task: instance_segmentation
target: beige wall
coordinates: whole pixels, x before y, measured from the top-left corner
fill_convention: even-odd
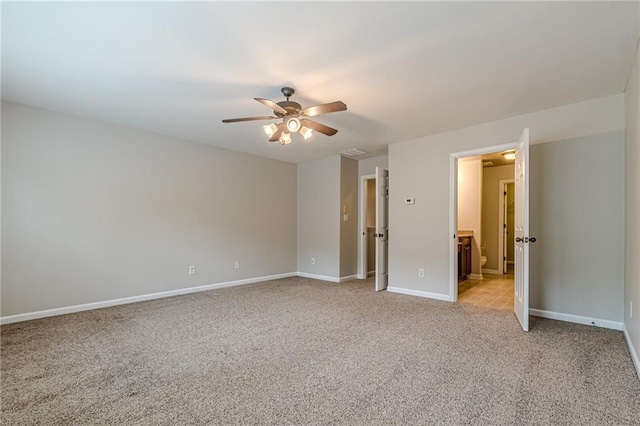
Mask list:
[[[383,156],[373,157],[361,160],[358,161],[358,174],[359,176],[375,174],[375,168],[378,167],[388,169],[388,154]]]
[[[625,291],[624,321],[626,329],[635,351],[636,359],[640,358],[640,226],[640,112],[639,104],[640,96],[640,51],[637,51],[635,61],[625,93],[626,133],[626,222],[625,226],[626,242]],[[633,318],[630,317],[630,306],[633,302]],[[640,365],[636,365],[640,373]]]
[[[358,216],[358,161],[340,156],[334,156],[328,158],[297,164],[298,172],[298,271],[335,280],[357,274]],[[346,206],[348,221],[343,220],[343,210]],[[311,258],[315,258],[315,265],[311,264]]]
[[[90,120],[4,102],[2,109],[2,317],[17,314],[263,276],[296,272],[296,169],[295,165]],[[188,265],[196,265],[196,275],[188,276]],[[234,270],[235,260],[240,261],[241,269]]]
[[[297,164],[297,200],[298,212],[297,223],[298,247],[297,258],[298,272],[320,275],[333,278],[339,277],[340,271],[340,245],[341,187],[340,183],[341,167],[341,156],[334,156],[328,158]],[[316,259],[314,264],[310,263],[312,258]]]
[[[484,248],[483,253],[487,258],[487,262],[483,269],[498,270],[500,265],[499,252],[500,229],[499,218],[499,206],[501,195],[499,180],[514,179],[514,165],[505,165],[507,166],[487,167],[483,169],[483,189],[482,212],[482,235]]]
[[[430,295],[449,295],[450,255],[449,201],[450,154],[480,148],[516,142],[524,127],[530,127],[532,144],[556,141],[590,135],[598,135],[624,129],[624,96],[618,95],[560,107],[405,142],[389,145],[390,198],[389,285]],[[556,307],[566,313],[580,313],[584,316],[594,316],[600,313],[589,308],[582,309],[570,300],[563,300],[566,304]],[[611,248],[608,239],[606,243],[593,241],[588,243],[616,251],[615,243]],[[404,205],[404,197],[415,197],[417,204],[410,206]],[[568,292],[581,290],[573,280],[566,288]],[[620,307],[606,314],[611,318],[619,316]],[[418,268],[425,268],[425,278],[418,278],[416,272]],[[589,184],[585,183],[579,187],[584,191],[589,191]],[[564,264],[563,268],[575,270],[575,265]],[[621,200],[616,207],[619,211],[624,208]],[[588,223],[595,227],[601,226],[598,221]],[[597,300],[599,294],[592,294],[590,300]],[[583,209],[589,212],[590,205],[583,205]],[[545,309],[547,305],[542,304],[534,307]],[[611,285],[619,285],[613,277]],[[618,187],[623,187],[624,182],[617,182]],[[603,283],[589,283],[597,286]],[[557,271],[544,271],[551,274]]]
[[[356,275],[358,266],[357,257],[358,233],[358,187],[359,183],[358,174],[358,161],[348,158],[340,157],[341,162],[340,185],[341,209],[338,214],[338,219],[340,222],[340,277],[345,277]],[[344,219],[344,212],[345,208],[348,216],[346,222]]]
[[[481,158],[463,158],[458,161],[458,195],[457,199],[458,211],[458,230],[473,231],[472,246],[472,274],[481,275],[480,254],[480,247],[482,239],[482,185],[483,171]]]
[[[624,131],[620,131],[531,146],[530,154],[530,234],[539,240],[530,246],[530,307],[546,310],[619,322],[623,322],[624,271]]]

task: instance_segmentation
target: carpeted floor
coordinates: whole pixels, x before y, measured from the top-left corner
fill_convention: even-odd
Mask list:
[[[522,333],[513,313],[383,292],[376,294],[370,281],[336,284],[297,277],[9,325],[1,327],[2,419],[3,425],[84,425],[101,424],[124,425],[276,424],[301,425],[330,424],[547,425],[637,425],[640,420],[640,385],[621,332],[535,318],[531,333]]]

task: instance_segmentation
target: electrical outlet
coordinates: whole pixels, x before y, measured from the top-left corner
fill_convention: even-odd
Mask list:
[[[424,278],[424,276],[425,272],[423,268],[419,268],[418,271],[418,277],[420,278]]]
[[[316,259],[315,258],[311,258],[311,264],[314,265],[316,261]]]
[[[234,268],[237,269],[235,270],[240,269],[240,263],[239,261],[235,261]]]
[[[189,266],[188,270],[188,274],[191,275],[195,275],[196,273],[196,266]]]
[[[633,303],[634,302],[630,301],[630,307],[629,314],[630,318],[633,318]]]

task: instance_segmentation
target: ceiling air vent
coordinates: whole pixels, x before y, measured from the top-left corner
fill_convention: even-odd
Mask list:
[[[351,157],[353,157],[361,155],[366,153],[366,151],[361,150],[357,148],[352,148],[341,152],[340,154],[344,156]]]

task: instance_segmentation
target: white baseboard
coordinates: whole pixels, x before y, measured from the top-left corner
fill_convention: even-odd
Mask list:
[[[635,348],[632,342],[628,332],[625,325],[624,327],[623,325],[623,331],[631,356],[634,365],[639,379],[640,379],[640,361],[638,353]]]
[[[303,272],[297,272],[297,276],[307,278],[338,283],[344,282],[359,278],[357,274],[347,276],[339,277],[328,276],[322,275]]]
[[[502,275],[502,272],[498,270],[492,269],[484,269],[483,267],[482,272],[483,274],[498,275]]]
[[[388,287],[387,290],[389,292],[402,294],[415,296],[427,298],[444,301],[451,301],[451,300],[448,294],[444,294],[434,293],[422,291],[407,289],[396,287]]]
[[[42,318],[114,306],[163,298],[223,288],[278,279],[299,276],[295,271],[290,273],[278,274],[213,284],[167,291],[123,298],[58,308],[8,316],[0,317],[0,324],[7,324]]]
[[[483,278],[482,274],[470,274],[468,275],[469,279],[482,280]]]
[[[372,276],[376,275],[375,274],[375,270],[373,271],[368,271],[367,273],[367,277]]]
[[[610,329],[618,330],[622,331],[625,325],[621,322],[593,318],[544,310],[530,308],[528,313],[533,316],[550,319],[581,324],[590,325]]]
[[[314,274],[302,272],[297,272],[297,276],[301,277],[314,279],[319,280],[332,282],[339,283],[341,279],[340,277],[324,276],[325,275]],[[356,277],[355,275],[352,277]]]

